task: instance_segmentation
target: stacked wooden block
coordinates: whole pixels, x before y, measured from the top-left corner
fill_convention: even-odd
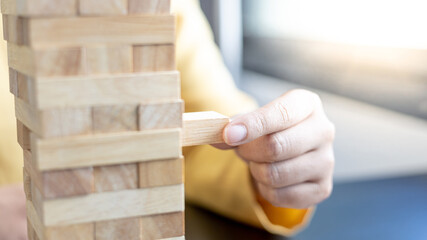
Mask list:
[[[15,102],[18,132],[18,140],[24,151],[24,175],[27,206],[29,239],[55,240],[70,239],[100,240],[107,239],[184,239],[184,199],[182,146],[222,142],[221,130],[229,119],[214,113],[197,113],[185,115],[187,128],[183,131],[183,103],[181,99],[179,74],[175,69],[175,19],[170,13],[170,0],[2,0],[4,39],[8,41],[8,49],[10,73],[10,90],[15,96]]]

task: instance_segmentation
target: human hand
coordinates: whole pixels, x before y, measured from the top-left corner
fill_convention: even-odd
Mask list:
[[[234,146],[238,155],[247,162],[254,181],[254,186],[258,193],[275,206],[293,208],[306,208],[322,201],[331,195],[332,188],[332,177],[334,165],[333,142],[335,134],[334,125],[329,121],[324,112],[320,98],[314,93],[304,90],[293,90],[283,95],[274,101],[255,111],[235,118],[224,128],[224,139],[227,145]]]
[[[26,210],[25,203],[26,205],[25,195],[22,184],[20,185],[13,185],[2,187],[0,187],[0,239],[5,240],[27,240],[27,231]]]

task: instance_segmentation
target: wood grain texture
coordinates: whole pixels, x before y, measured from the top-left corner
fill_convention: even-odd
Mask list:
[[[196,112],[194,113],[184,113],[183,118],[183,134],[182,138],[183,146],[188,146],[209,144],[222,143],[224,142],[223,137],[223,130],[225,126],[230,122],[229,118],[225,116],[215,112]]]
[[[31,231],[31,236],[34,240],[35,239],[45,240],[44,233],[44,226],[41,219],[37,213],[32,201],[27,200],[26,203],[26,211],[29,227],[30,225],[33,231],[34,229],[35,234],[34,235]],[[30,237],[29,240],[32,240]]]
[[[31,148],[30,130],[22,123],[18,120],[17,121],[17,139],[19,144],[24,151],[26,150],[30,150]]]
[[[72,76],[85,74],[86,70],[86,63],[82,48],[78,47],[74,47],[58,49],[49,49],[35,50],[25,46],[19,46],[12,43],[8,43],[8,61],[10,67],[28,76]]]
[[[9,89],[10,93],[11,93],[16,96],[18,95],[18,79],[17,81],[18,76],[18,72],[11,68],[9,68]]]
[[[185,236],[179,236],[181,237],[175,237],[169,238],[159,239],[162,240],[185,240]]]
[[[127,14],[128,6],[128,1],[126,0],[103,0],[101,5],[99,1],[100,0],[79,0],[79,11],[80,15],[85,15],[83,16],[92,15],[104,15],[102,16],[111,15],[125,15]]]
[[[125,131],[138,131],[138,105],[117,105],[115,106],[96,106],[92,108],[93,124],[93,129],[94,133],[122,132]]]
[[[143,0],[145,1],[139,0],[129,0],[129,13],[134,14],[138,14],[142,13],[147,14],[156,14],[161,13],[165,14],[170,12],[170,0]]]
[[[98,44],[125,44],[129,45],[146,44],[173,44],[175,40],[175,20],[174,16],[168,15],[137,15],[133,16],[88,17],[80,18],[36,18],[28,19],[28,31],[24,32],[24,36],[26,40],[26,45],[30,46],[37,49],[47,47],[61,47],[80,46]],[[109,26],[107,27],[99,27],[101,26]]]
[[[77,11],[77,0],[57,0],[53,1],[49,0],[1,0],[1,12],[4,14],[16,15],[21,16],[65,16],[76,15]]]
[[[143,240],[160,239],[168,238],[177,237],[183,236],[185,231],[184,228],[184,212],[176,212],[172,213],[150,216],[146,216],[141,218],[142,237]]]
[[[45,228],[45,239],[48,240],[95,240],[94,231],[95,233],[95,228],[94,223],[85,223],[83,224],[79,224],[63,226],[59,226],[49,227]]]
[[[43,130],[42,135],[44,137],[60,137],[91,134],[92,130],[92,116],[90,107],[80,107],[78,108],[65,108],[61,109],[59,108],[42,111],[41,110],[39,114]]]
[[[57,109],[53,109],[38,111],[28,104],[19,98],[15,98],[15,114],[17,119],[29,129],[33,132],[37,133],[39,136],[48,138],[53,137],[59,137],[79,135],[85,135],[92,132],[92,116],[90,107],[85,107]],[[25,140],[28,134],[25,128],[21,128],[20,122],[18,124],[18,137],[20,143],[25,145],[27,143]]]
[[[9,42],[12,42],[18,44],[23,44],[25,39],[24,38],[24,25],[26,25],[26,21],[23,18],[15,16],[9,15],[3,15],[4,27],[3,29],[4,33],[4,39]]]
[[[57,139],[40,139],[35,137],[32,139],[33,153],[40,170],[46,170],[75,168],[89,166],[93,166],[121,164],[160,159],[177,158],[181,156],[180,133],[180,129],[165,129],[163,130],[149,130],[142,132],[136,132],[116,133],[87,136],[72,137]]]
[[[175,58],[175,46],[171,44],[167,45],[137,45],[133,47],[134,69],[135,72],[141,72],[164,71],[171,71],[176,69]]]
[[[37,107],[41,109],[63,106],[113,105],[128,104],[135,104],[156,101],[174,101],[180,98],[180,81],[178,72],[174,72],[128,74],[117,76],[100,76],[57,78],[37,78],[37,83],[36,87],[37,91],[36,97],[37,101]]]
[[[26,199],[30,200],[32,199],[31,194],[31,180],[30,173],[26,170],[28,169],[23,168],[23,180],[24,190],[26,197]]]
[[[84,168],[68,170],[49,171],[41,173],[43,190],[42,189],[42,193],[45,199],[51,199],[68,197],[84,195],[92,193],[94,189],[94,184],[93,167],[88,168]]]
[[[95,192],[102,192],[123,190],[130,189],[134,189],[138,188],[138,164],[121,164],[123,165],[103,166],[94,168]]]
[[[107,74],[128,73],[133,73],[133,68],[132,47],[124,45],[118,45],[112,46],[102,45],[100,46],[85,47],[86,54],[87,70],[88,74]],[[102,6],[105,4],[99,4],[98,0],[89,0],[98,3],[96,4]]]
[[[45,226],[65,225],[117,219],[160,214],[165,213],[184,211],[184,190],[183,185],[168,186],[146,189],[139,189],[99,193],[93,194],[87,196],[45,201],[43,206],[44,212],[44,222]]]
[[[159,186],[172,185],[180,184],[184,182],[184,170],[183,166],[184,162],[184,158],[182,156],[181,158],[164,160],[151,161],[139,163],[139,188],[146,188]]]
[[[141,236],[140,219],[138,218],[127,218],[123,219],[113,220],[106,221],[96,222],[96,228],[95,232],[96,240],[107,240],[116,239],[137,240],[141,240]]]
[[[182,100],[178,100],[171,102],[162,102],[146,104],[141,104],[138,111],[139,117],[139,130],[159,129],[170,128],[182,128],[182,116],[184,109],[184,105]]]

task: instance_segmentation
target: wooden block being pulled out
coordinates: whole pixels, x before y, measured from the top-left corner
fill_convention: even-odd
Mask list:
[[[222,143],[224,142],[223,137],[223,129],[230,121],[229,117],[220,114],[212,111],[207,112],[183,113],[183,123],[182,146],[189,146],[211,144]]]

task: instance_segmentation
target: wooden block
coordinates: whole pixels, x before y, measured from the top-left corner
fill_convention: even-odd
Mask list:
[[[15,98],[15,114],[17,119],[25,125],[33,132],[37,133],[40,137],[59,137],[79,135],[84,135],[92,132],[92,116],[90,107],[86,107],[57,109],[53,109],[38,111],[22,100],[18,98]],[[22,144],[20,137],[20,126],[18,126],[18,141]],[[24,139],[24,147],[25,145],[25,137]]]
[[[18,76],[18,72],[11,68],[9,68],[9,89],[12,94],[16,96],[18,95],[18,79],[17,81]]]
[[[76,197],[64,199],[48,200],[43,203],[43,218],[45,226],[65,225],[117,219],[160,214],[165,213],[184,211],[184,190],[183,185],[174,185],[147,189],[137,189],[98,193],[89,195],[82,197]]]
[[[30,150],[31,148],[30,130],[23,124],[18,120],[17,121],[17,137],[19,145],[21,146],[24,151],[26,150]]]
[[[177,237],[183,236],[185,231],[184,228],[184,212],[174,212],[176,213],[171,213],[152,216],[146,216],[141,218],[142,238],[143,240],[160,239],[168,238]]]
[[[84,48],[86,49],[87,65],[87,70],[89,74],[107,74],[128,73],[132,73],[133,71],[132,46],[120,45],[116,46],[97,46]],[[99,4],[98,0],[88,0],[92,2],[97,2],[97,5],[103,6],[104,4]]]
[[[77,9],[76,0],[54,0],[56,1],[48,0],[1,0],[1,12],[4,14],[16,15],[21,16],[63,16],[76,15]]]
[[[107,240],[116,239],[137,240],[141,240],[141,233],[140,222],[139,218],[125,218],[127,219],[122,219],[106,221],[96,222],[95,237],[96,240]]]
[[[27,19],[28,31],[24,32],[25,44],[35,49],[50,47],[50,48],[69,47],[99,44],[124,44],[128,45],[145,44],[173,44],[175,40],[175,18],[171,15],[137,15],[133,16],[87,17],[73,18],[35,18]],[[109,26],[107,27],[99,27],[101,26]]]
[[[73,225],[61,226],[47,227],[45,230],[45,239],[48,240],[94,240],[95,238],[94,234],[95,230],[94,223],[85,223],[83,224],[77,224]]]
[[[134,60],[134,71],[137,72],[166,71],[176,70],[175,59],[175,46],[170,44],[168,45],[140,45],[134,46],[133,50]]]
[[[93,107],[92,111],[93,121],[93,129],[94,133],[122,132],[123,131],[138,131],[138,105],[118,105],[116,106],[97,106]]]
[[[185,236],[179,236],[181,237],[178,237],[166,238],[160,240],[185,240]]]
[[[28,240],[33,240],[37,239],[37,235],[34,229],[31,224],[29,219],[27,217],[27,236]]]
[[[180,85],[179,72],[173,72],[128,74],[117,76],[100,76],[78,77],[56,78],[37,78],[36,85],[37,92],[35,95],[37,108],[43,109],[61,106],[73,106],[106,105],[137,104],[146,102],[161,101],[174,101],[180,98]]]
[[[84,55],[81,48],[77,47],[58,49],[53,49],[35,50],[25,46],[19,46],[12,43],[8,43],[8,61],[10,67],[24,74],[31,76],[67,76],[80,75],[86,72]]]
[[[7,24],[8,19],[7,15],[2,15],[2,19],[3,33],[3,39],[6,41],[8,41],[9,38],[8,33],[8,22]]]
[[[222,143],[224,142],[223,137],[223,130],[225,126],[229,123],[229,118],[225,116],[215,112],[196,112],[194,113],[184,113],[183,118],[183,146],[188,146],[209,144]]]
[[[95,167],[94,170],[95,188],[95,192],[115,191],[129,189],[134,189],[138,188],[138,164],[123,164],[121,165],[107,166]]]
[[[172,128],[182,128],[182,117],[184,106],[182,100],[178,100],[173,102],[163,102],[148,104],[141,104],[138,111],[139,117],[139,130],[157,129]]]
[[[26,199],[31,200],[31,181],[30,174],[24,167],[23,170],[23,180],[24,190],[26,197]]]
[[[24,26],[26,21],[25,21],[20,17],[8,15],[3,15],[4,27],[3,29],[4,33],[4,38],[6,41],[18,44],[23,44],[24,42]]]
[[[44,227],[42,223],[41,219],[37,213],[32,201],[28,200],[26,202],[26,210],[27,218],[29,226],[30,227],[34,230],[35,234],[32,232],[30,232],[31,236],[34,239],[39,239],[44,240]],[[33,240],[30,237],[29,240]]]
[[[102,16],[109,15],[126,15],[127,13],[128,8],[128,4],[127,0],[104,0],[100,4],[99,0],[79,0],[79,9],[80,15],[104,15]]]
[[[151,161],[139,163],[139,188],[146,188],[159,186],[172,185],[180,184],[184,182],[184,171],[183,167],[184,159],[182,156],[181,158],[164,160]]]
[[[92,132],[92,122],[91,109],[88,107],[83,107],[79,108],[75,108],[53,109],[47,110],[40,113],[43,126],[43,137],[58,137],[88,134]]]
[[[138,14],[142,13],[147,14],[156,14],[161,13],[165,14],[170,12],[170,0],[129,0],[129,13],[134,14]]]
[[[94,181],[93,170],[92,166],[87,168],[84,168],[68,170],[48,171],[42,173],[42,182],[43,188],[42,193],[45,199],[51,199],[67,197],[85,195],[93,192],[94,188]]]
[[[56,139],[40,139],[33,135],[31,142],[34,157],[39,170],[48,170],[74,168],[90,166],[98,166],[130,163],[161,159],[177,158],[181,156],[180,133],[180,129],[165,129],[163,130],[149,130],[142,132],[113,133],[107,134],[88,136],[79,136]]]

